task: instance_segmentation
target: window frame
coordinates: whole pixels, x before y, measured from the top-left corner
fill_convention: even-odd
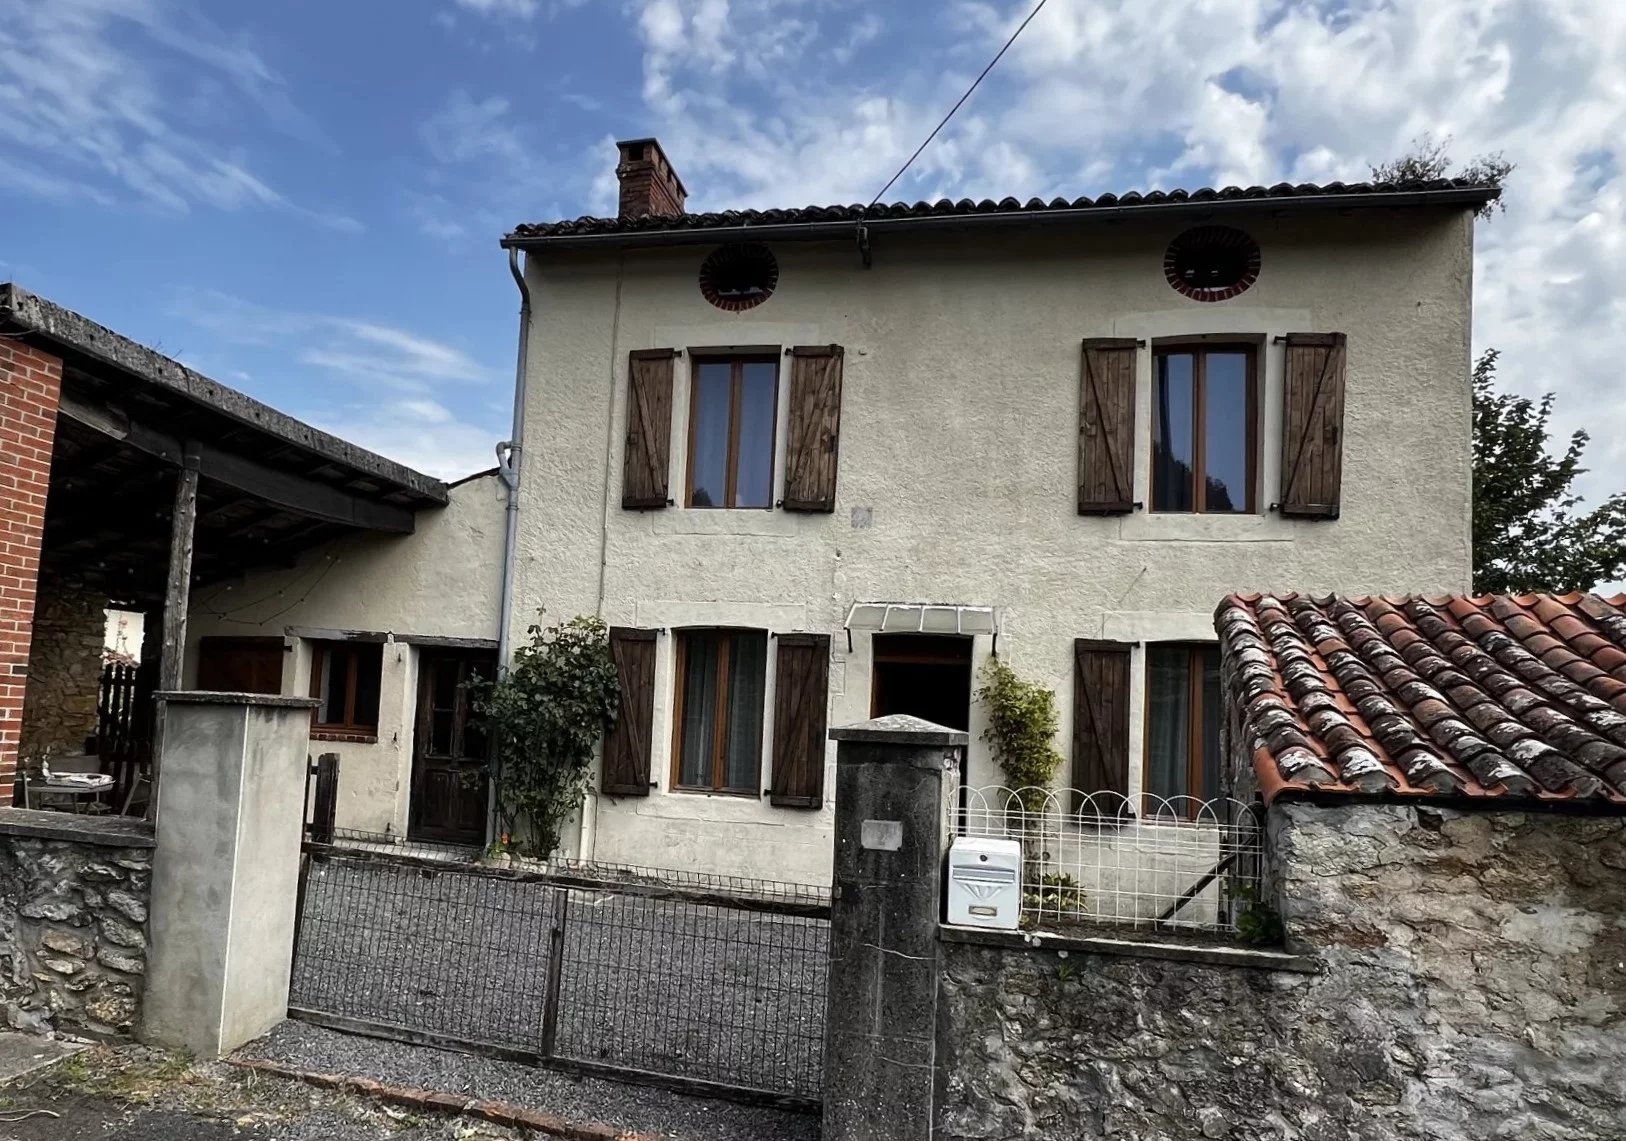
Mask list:
[[[313,641],[309,689],[309,696],[321,700],[329,663],[334,652],[343,652],[349,665],[345,685],[344,720],[339,722],[320,721],[320,705],[311,712],[313,732],[367,737],[376,739],[382,706],[382,643],[323,640]],[[379,706],[371,723],[356,720],[355,707],[361,651],[370,647],[378,656],[379,680]]]
[[[1148,418],[1151,437],[1149,450],[1148,511],[1153,514],[1238,516],[1258,514],[1260,471],[1260,342],[1242,337],[1206,336],[1159,339],[1152,343],[1151,366],[1152,413]],[[1206,504],[1207,486],[1205,432],[1207,413],[1206,357],[1212,353],[1242,353],[1246,358],[1246,458],[1247,466],[1244,509],[1240,511],[1209,511]],[[1158,507],[1157,421],[1156,408],[1161,361],[1169,355],[1192,355],[1192,507],[1186,510]]]
[[[726,353],[691,350],[686,468],[683,504],[685,509],[706,510],[773,510],[776,479],[780,388],[782,381],[781,359],[778,350]],[[696,443],[699,412],[699,373],[702,365],[724,363],[730,365],[729,442],[726,463],[723,504],[699,505],[694,504]],[[741,425],[740,412],[744,382],[744,367],[748,364],[771,364],[774,370],[774,378],[768,456],[768,502],[761,507],[741,507],[737,505]]]
[[[725,786],[728,721],[726,714],[728,704],[731,657],[735,638],[742,635],[758,635],[771,643],[772,634],[759,629],[736,627],[692,627],[674,631],[674,687],[670,789],[679,792],[761,799],[764,741],[770,704],[767,684],[771,666],[766,651],[763,662],[764,701],[762,715],[758,720],[755,748],[755,776],[751,788]],[[687,664],[690,641],[694,638],[711,638],[719,641],[715,682],[713,739],[711,745],[711,783],[707,785],[682,784],[684,723]]]
[[[1178,796],[1166,796],[1150,789],[1153,705],[1152,698],[1152,652],[1159,650],[1183,651],[1186,660],[1188,708],[1190,712],[1186,737],[1186,790],[1181,819],[1193,819],[1199,807],[1219,797],[1220,789],[1201,789],[1201,795],[1191,792],[1203,785],[1203,736],[1201,731],[1204,715],[1203,657],[1207,652],[1219,653],[1218,642],[1190,642],[1168,641],[1146,643],[1142,666],[1143,727],[1142,732],[1140,805],[1142,819],[1155,819],[1150,809],[1152,797],[1164,803],[1177,800]],[[1227,760],[1222,749],[1219,761],[1222,773]],[[1224,718],[1224,696],[1222,691],[1219,717]],[[1217,725],[1223,738],[1223,720]]]

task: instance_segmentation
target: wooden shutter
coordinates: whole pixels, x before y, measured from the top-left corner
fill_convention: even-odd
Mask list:
[[[1343,333],[1319,334],[1294,333],[1286,336],[1286,352],[1282,483],[1279,510],[1286,517],[1337,519],[1340,511],[1342,440],[1346,361],[1346,339]]]
[[[822,634],[782,634],[777,636],[777,653],[771,803],[782,807],[822,808],[826,749],[828,675],[830,638]]]
[[[1075,641],[1072,785],[1082,793],[1112,792],[1128,796],[1130,657],[1129,644],[1081,639]],[[1098,805],[1105,813],[1111,805]]]
[[[844,355],[841,345],[801,346],[791,349],[791,374],[785,486],[782,505],[787,511],[834,512],[835,504]]]
[[[1083,514],[1125,514],[1133,510],[1133,484],[1135,421],[1136,340],[1121,338],[1088,338],[1083,341],[1078,467],[1078,513]]]
[[[616,723],[605,741],[601,787],[605,794],[647,796],[651,779],[656,637],[654,630],[613,627],[609,633],[610,649],[616,666],[621,689]]]
[[[675,349],[635,350],[629,354],[626,443],[624,457],[622,503],[624,508],[635,509],[663,508],[668,505]]]

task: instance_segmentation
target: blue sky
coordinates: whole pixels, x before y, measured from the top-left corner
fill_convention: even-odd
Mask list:
[[[1030,8],[1030,0],[296,0],[254,5],[205,0],[0,0],[0,279],[11,279],[329,430],[446,477],[483,467],[506,430],[517,302],[497,240],[514,222],[613,210],[613,138],[658,134],[701,209],[868,200]],[[1500,149],[1517,163],[1507,213],[1480,227],[1475,341],[1504,349],[1503,375],[1518,388],[1559,391],[1561,424],[1594,427],[1593,467],[1619,471],[1626,454],[1626,419],[1616,378],[1626,314],[1616,268],[1626,254],[1626,94],[1616,72],[1626,53],[1626,3],[1595,0],[1054,0],[892,197],[1046,195],[1213,183],[1356,178],[1424,132],[1451,139],[1458,158]]]

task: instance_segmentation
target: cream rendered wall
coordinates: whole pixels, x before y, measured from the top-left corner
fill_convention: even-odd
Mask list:
[[[191,599],[185,667],[186,685],[195,686],[199,639],[208,636],[284,636],[289,646],[283,673],[284,694],[308,694],[312,655],[307,639],[289,634],[290,630],[363,631],[391,636],[379,649],[382,656],[379,726],[374,743],[312,739],[311,754],[337,752],[342,760],[337,825],[342,828],[404,834],[407,828],[419,650],[398,637],[423,636],[495,639],[498,620],[502,546],[506,491],[495,473],[488,473],[454,486],[446,509],[418,512],[413,535],[362,534],[310,550],[291,569],[257,573],[238,582],[198,589]]]
[[[624,252],[542,254],[527,261],[533,300],[516,623],[542,605],[557,614],[598,613],[612,623],[660,628],[652,795],[594,803],[581,844],[595,858],[792,879],[828,878],[830,813],[771,808],[766,801],[670,791],[673,629],[690,625],[734,625],[832,634],[830,724],[856,723],[870,715],[870,637],[841,631],[848,605],[861,600],[937,601],[999,608],[999,653],[1021,673],[1056,689],[1063,722],[1057,744],[1070,756],[1073,639],[1212,641],[1211,611],[1229,590],[1384,592],[1465,590],[1470,576],[1470,392],[1468,378],[1472,224],[1467,212],[1362,212],[1238,220],[1263,247],[1259,282],[1233,301],[1210,305],[1181,298],[1163,280],[1162,251],[1184,223],[1135,222],[1003,237],[878,238],[869,271],[850,243],[775,244],[781,281],[769,302],[737,316],[710,307],[695,285],[706,246]],[[1340,331],[1349,335],[1342,517],[1334,522],[1179,516],[1079,517],[1075,499],[1081,337],[1220,333],[1264,337],[1261,505],[1279,497],[1283,351],[1271,338],[1290,331]],[[619,506],[628,352],[637,348],[836,343],[846,347],[837,508],[833,515],[704,510],[625,511]],[[1139,354],[1136,499],[1149,498],[1151,356]],[[687,355],[677,366],[671,486],[682,497],[689,393]],[[1132,780],[1139,781],[1144,650],[1133,653]],[[973,707],[971,783],[998,781]],[[778,480],[781,484],[788,377],[781,371]],[[993,640],[977,638],[974,664],[980,669]],[[762,784],[773,748],[768,716]]]

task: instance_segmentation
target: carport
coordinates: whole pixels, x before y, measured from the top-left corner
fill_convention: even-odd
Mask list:
[[[358,530],[410,534],[417,511],[445,506],[448,490],[441,482],[303,423],[26,290],[4,283],[0,298],[0,381],[16,381],[0,405],[0,431],[20,417],[21,445],[0,462],[0,492],[26,517],[29,481],[49,469],[43,526],[0,534],[0,592],[9,586],[27,607],[27,582],[36,575],[28,644],[19,751],[24,762],[71,755],[116,777],[115,808],[152,768],[154,720],[152,693],[182,687],[188,595],[199,586],[229,582],[256,568],[289,565],[302,550]],[[101,614],[105,608],[139,611],[146,618],[141,666],[110,684],[102,669]],[[0,779],[10,766],[0,737]],[[52,360],[60,362],[59,383],[52,381]]]

